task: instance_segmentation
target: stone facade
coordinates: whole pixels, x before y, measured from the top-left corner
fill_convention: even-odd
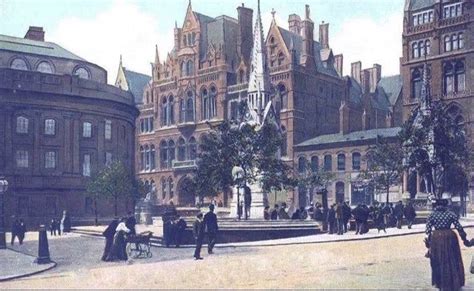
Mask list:
[[[474,146],[474,139],[472,139],[474,114],[474,69],[474,28],[473,21],[474,7],[473,2],[468,0],[445,1],[406,0],[403,25],[403,55],[401,59],[401,73],[403,80],[403,119],[407,120],[413,109],[418,105],[421,92],[421,74],[424,63],[428,65],[430,73],[432,100],[441,100],[449,105],[446,113],[451,115],[464,125],[470,142],[470,146]],[[414,173],[404,175],[403,191],[408,195],[414,196],[426,192],[419,176]]]
[[[107,73],[103,68],[83,60],[53,43],[44,42],[44,31],[42,36],[31,39],[0,35],[0,175],[5,176],[11,185],[7,194],[7,219],[13,215],[26,219],[27,223],[33,227],[47,222],[54,217],[59,218],[63,210],[68,210],[74,219],[93,217],[92,201],[85,196],[85,188],[88,178],[112,159],[122,160],[133,175],[134,168],[135,136],[135,119],[138,115],[132,95],[106,83]],[[100,202],[100,215],[113,215],[113,208],[110,203]],[[43,31],[39,27],[30,30]],[[32,36],[30,32],[25,37]]]
[[[137,174],[139,178],[156,185],[158,190],[157,202],[161,204],[194,205],[195,199],[194,193],[186,186],[195,167],[196,154],[201,136],[209,131],[209,125],[237,118],[238,104],[247,97],[252,45],[252,26],[253,10],[243,6],[237,8],[238,19],[225,16],[212,18],[193,11],[189,3],[183,25],[174,29],[175,41],[174,47],[164,62],[160,61],[157,53],[152,72],[152,80],[145,90],[150,98],[140,106],[140,116],[136,128],[144,128],[137,133]],[[353,64],[353,74],[349,77],[342,76],[343,66],[343,55],[334,53],[329,44],[329,23],[319,24],[319,42],[314,39],[315,24],[310,17],[310,7],[306,6],[304,19],[295,14],[289,16],[289,30],[283,29],[273,20],[265,39],[270,75],[272,101],[285,140],[281,157],[292,166],[296,165],[296,145],[316,136],[337,133],[342,129],[346,133],[359,130],[392,126],[401,113],[394,108],[402,108],[398,98],[400,91],[386,92],[379,88],[381,80],[381,67],[377,65],[363,71],[360,62]],[[223,204],[228,204],[228,197],[218,197]]]

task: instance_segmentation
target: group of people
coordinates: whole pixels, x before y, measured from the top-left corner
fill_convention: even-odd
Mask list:
[[[64,209],[63,214],[61,219],[52,218],[52,219],[49,226],[50,234],[52,236],[56,236],[58,233],[59,237],[62,233],[67,233],[71,231],[71,220],[69,215],[67,211],[65,210]]]
[[[215,245],[217,236],[218,228],[219,230],[217,215],[214,213],[215,207],[212,203],[209,207],[209,211],[204,215],[200,212],[196,217],[196,219],[193,225],[193,234],[196,244],[194,255],[195,260],[202,260],[201,254],[201,250],[205,235],[207,234],[208,240],[208,254],[213,254],[213,249]]]
[[[122,219],[115,218],[108,226],[103,233],[103,235],[105,238],[106,242],[104,250],[102,257],[102,261],[110,262],[117,261],[127,261],[128,259],[126,248],[126,235],[136,235],[136,231],[135,229],[137,222],[132,212],[129,212],[127,216],[120,218]]]
[[[25,221],[24,223],[23,219],[17,219],[13,218],[13,221],[11,231],[12,234],[11,239],[11,244],[13,247],[15,240],[15,238],[18,238],[19,244],[22,245],[27,231]]]
[[[183,238],[184,232],[187,226],[185,220],[176,213],[164,221],[164,238],[166,246],[169,247],[173,244],[178,248],[181,244]]]

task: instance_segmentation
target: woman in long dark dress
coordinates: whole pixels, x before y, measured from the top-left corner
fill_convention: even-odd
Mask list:
[[[106,261],[117,261],[122,260],[127,261],[128,257],[126,253],[126,247],[125,234],[130,232],[130,230],[126,227],[125,222],[126,222],[126,218],[122,218],[116,229],[115,235],[114,236],[113,243],[108,256],[107,255]]]
[[[109,254],[113,244],[114,238],[116,231],[116,229],[119,223],[118,219],[115,218],[109,225],[105,230],[102,235],[105,237],[106,242],[104,250],[102,257],[102,261],[107,261],[107,258]]]
[[[435,210],[428,216],[426,227],[426,236],[425,241],[426,245],[429,249],[428,254],[430,259],[430,263],[432,271],[432,285],[442,290],[459,290],[465,283],[464,270],[460,248],[457,236],[450,226],[454,225],[465,245],[471,246],[467,239],[466,234],[458,220],[457,216],[447,208],[448,202],[446,199],[438,199],[433,205]]]

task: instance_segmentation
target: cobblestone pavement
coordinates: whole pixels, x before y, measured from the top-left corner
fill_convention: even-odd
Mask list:
[[[0,249],[0,259],[1,257],[0,266],[0,281],[7,280],[15,277],[24,276],[31,274],[41,272],[52,268],[56,265],[54,263],[42,264],[38,264],[34,263],[35,257],[14,251],[10,249]]]
[[[333,243],[304,244],[260,247],[230,248],[217,248],[214,255],[209,255],[203,250],[204,261],[193,261],[191,249],[179,249],[153,248],[153,259],[137,260],[127,263],[104,263],[99,261],[104,241],[99,238],[73,235],[50,240],[51,257],[59,264],[55,269],[34,277],[1,283],[0,288],[26,288],[30,287],[83,288],[220,288],[227,287],[254,288],[258,287],[265,288],[391,288],[404,289],[419,288],[431,291],[429,259],[424,258],[425,250],[422,233],[405,236]],[[474,249],[462,247],[463,260],[466,271],[466,289],[474,288],[474,277],[468,270]],[[35,253],[37,242],[31,241],[20,247],[22,251]],[[469,239],[474,237],[474,228],[467,229]]]

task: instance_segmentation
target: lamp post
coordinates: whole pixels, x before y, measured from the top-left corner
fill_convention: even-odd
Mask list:
[[[240,191],[241,185],[243,181],[244,175],[244,171],[241,167],[237,166],[234,166],[232,170],[232,174],[234,182],[237,188],[237,212],[238,220],[241,220],[241,214],[242,216],[240,205]]]
[[[6,234],[5,219],[5,203],[6,199],[5,198],[5,194],[8,189],[8,182],[4,177],[0,177],[0,187],[1,205],[0,234],[0,249],[6,249],[6,239],[5,232]]]

